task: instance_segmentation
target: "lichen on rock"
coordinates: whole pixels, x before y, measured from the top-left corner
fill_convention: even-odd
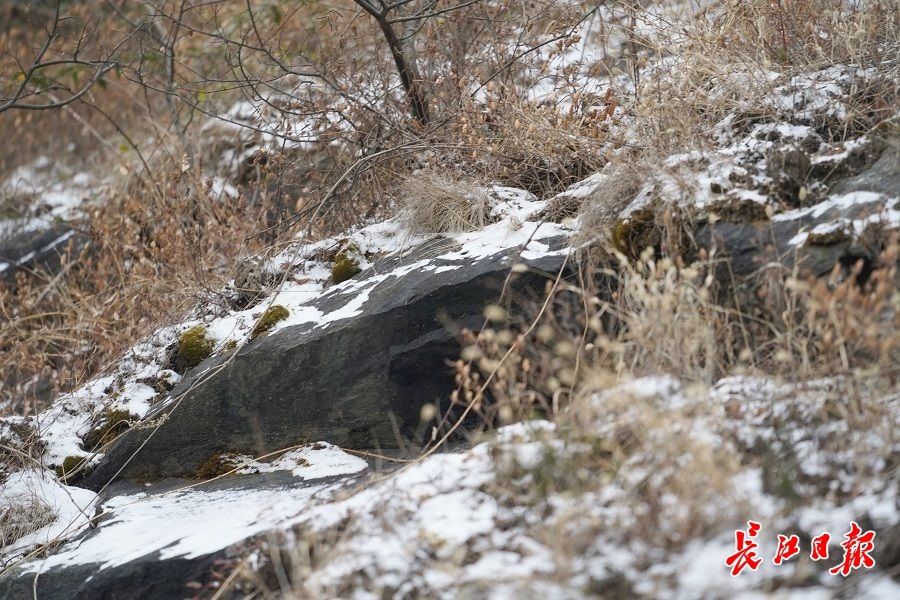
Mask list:
[[[212,455],[199,467],[195,473],[195,478],[203,480],[213,479],[224,475],[232,471],[239,466],[237,458],[232,454],[220,452]]]
[[[754,200],[729,197],[715,201],[709,205],[708,212],[717,215],[718,219],[733,223],[748,223],[770,221],[769,210],[765,204]]]
[[[661,237],[655,225],[655,214],[652,208],[642,208],[633,212],[626,217],[617,221],[613,226],[612,241],[615,248],[630,259],[637,259],[645,248],[658,246]]]
[[[55,471],[58,476],[65,483],[74,478],[80,478],[85,476],[90,472],[90,468],[86,465],[86,457],[73,455],[65,457],[62,464],[56,466]]]

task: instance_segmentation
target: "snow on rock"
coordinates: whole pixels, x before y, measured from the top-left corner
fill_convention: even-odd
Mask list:
[[[324,442],[316,443],[286,452],[269,462],[258,461],[250,457],[235,459],[242,465],[238,473],[264,473],[280,471],[288,471],[295,477],[306,479],[313,479],[358,473],[367,468],[368,464],[365,460],[347,453],[337,446]]]
[[[102,503],[98,528],[63,545],[54,555],[20,565],[26,573],[89,564],[105,570],[146,556],[197,558],[271,531],[268,543],[296,544],[307,537],[328,541],[328,549],[295,586],[301,595],[345,597],[355,590],[402,596],[454,597],[468,593],[490,597],[520,597],[524,591],[544,590],[553,597],[576,598],[598,589],[648,597],[750,597],[766,589],[779,588],[779,597],[831,597],[841,589],[853,589],[861,597],[888,597],[898,586],[876,569],[846,582],[825,572],[840,555],[839,541],[852,519],[883,534],[900,524],[897,482],[889,473],[900,444],[893,425],[900,417],[896,396],[859,396],[857,417],[864,418],[865,440],[858,435],[860,425],[830,418],[829,410],[847,391],[840,378],[793,384],[762,377],[734,376],[704,391],[669,377],[644,377],[598,393],[568,422],[529,421],[505,427],[467,450],[431,454],[387,472],[364,474],[366,462],[334,446],[320,443],[291,450],[269,461],[245,461],[241,475],[216,481],[219,487],[196,487],[113,496]],[[771,565],[776,533],[798,533],[804,541],[824,530],[832,533],[832,561],[823,565],[794,560],[777,568]],[[732,579],[723,561],[734,549],[734,531],[751,519],[763,523],[759,553],[767,561],[758,572]],[[71,534],[87,523],[62,501],[61,490],[85,495],[74,506],[90,506],[92,493],[60,487],[47,473],[21,472],[9,477],[3,489],[17,490],[27,477],[42,500],[64,505],[55,511],[76,523]],[[291,480],[248,484],[278,472]],[[793,472],[786,488],[778,468]],[[60,535],[60,529],[47,529],[40,539]],[[758,447],[769,447],[772,457],[758,455]],[[803,587],[782,587],[786,579]]]
[[[199,304],[180,323],[160,328],[125,353],[107,373],[62,396],[48,409],[33,419],[45,448],[44,458],[49,466],[58,466],[68,456],[89,457],[92,464],[101,458],[81,441],[103,418],[107,409],[124,410],[139,420],[156,406],[164,406],[174,400],[168,393],[183,377],[171,370],[170,357],[180,334],[200,324],[215,343],[214,354],[226,353],[251,341],[253,326],[268,307],[278,305],[287,308],[288,318],[278,322],[269,330],[270,334],[287,327],[302,325],[324,328],[364,312],[369,293],[378,283],[417,269],[432,270],[437,274],[451,267],[436,265],[436,259],[474,259],[519,246],[524,258],[536,258],[550,252],[542,238],[571,235],[572,227],[537,220],[534,215],[547,205],[526,191],[495,185],[490,191],[495,200],[492,212],[495,222],[479,231],[444,235],[458,245],[458,249],[441,256],[430,257],[382,272],[373,269],[374,261],[390,255],[401,255],[429,238],[411,232],[400,217],[367,225],[348,232],[344,235],[313,242],[299,239],[274,256],[261,260],[261,269],[268,281],[264,295],[247,308],[237,308],[222,302],[220,293]],[[336,284],[331,283],[331,261],[336,252],[352,243],[360,250],[360,269],[368,269],[364,275]],[[325,313],[311,304],[330,295],[346,298],[340,306]],[[226,298],[234,290],[225,290]]]
[[[71,543],[45,559],[32,561],[23,565],[24,572],[39,572],[75,564],[96,564],[98,569],[110,568],[156,553],[160,560],[177,557],[188,558],[202,556],[289,522],[315,495],[327,492],[332,486],[316,485],[305,487],[284,486],[271,489],[229,489],[214,491],[184,490],[158,495],[140,494],[114,497],[103,503],[104,521],[93,535]]]
[[[23,549],[50,541],[64,541],[83,531],[91,517],[99,524],[87,535],[69,542],[49,557],[31,560],[20,565],[23,572],[40,572],[68,566],[90,564],[99,569],[111,568],[155,554],[158,560],[200,557],[268,531],[286,528],[301,518],[301,513],[314,503],[325,501],[349,481],[348,477],[365,470],[369,464],[329,444],[320,443],[287,453],[272,463],[248,462],[242,473],[267,473],[288,469],[294,479],[272,481],[251,475],[225,481],[221,489],[198,489],[189,485],[160,493],[152,491],[116,495],[97,503],[97,495],[87,490],[63,486],[49,472],[23,471],[12,474],[0,488],[0,498],[5,506],[13,506],[23,498],[34,498],[58,516],[53,523],[23,538],[3,552],[9,559],[16,558]],[[95,501],[100,508],[94,516]]]
[[[743,73],[737,68],[720,87],[721,93],[762,103],[770,112],[749,125],[741,115],[750,108],[731,98],[738,105],[709,132],[709,140],[698,140],[699,149],[673,154],[643,170],[640,186],[620,216],[625,217],[638,210],[665,202],[716,219],[741,219],[742,209],[752,215],[751,220],[787,220],[805,217],[831,220],[804,231],[789,241],[791,246],[805,245],[810,235],[842,231],[850,241],[858,239],[873,226],[894,230],[900,225],[900,189],[843,192],[831,190],[836,181],[856,175],[870,166],[872,154],[877,157],[882,144],[876,137],[846,129],[847,115],[852,115],[859,90],[878,83],[879,70],[848,64],[835,65],[800,75],[772,73]],[[663,59],[650,68],[647,78],[662,90],[678,77],[678,69],[684,67],[679,56]],[[606,169],[581,182],[565,194],[588,198],[617,172]],[[621,132],[633,146],[651,143],[623,119]],[[892,181],[890,171],[896,172],[896,162],[887,161],[877,178],[883,182]],[[761,79],[767,82],[760,91],[752,89]],[[848,212],[859,217],[845,217]]]
[[[35,418],[35,425],[42,441],[46,444],[45,457],[49,465],[60,465],[67,456],[86,456],[87,452],[81,446],[81,437],[87,434],[91,426],[93,413],[98,410],[105,392],[113,382],[113,377],[101,377],[93,380],[75,392],[64,395],[47,410]]]
[[[798,533],[804,541],[826,529],[832,533],[832,557],[840,559],[839,540],[852,519],[864,522],[883,534],[899,523],[896,481],[887,475],[889,464],[874,457],[897,452],[888,423],[900,417],[895,402],[882,425],[871,425],[872,443],[846,449],[845,437],[829,438],[816,427],[832,428],[821,407],[841,386],[833,380],[798,386],[763,378],[727,378],[705,393],[689,390],[672,378],[642,378],[600,394],[595,398],[593,429],[574,436],[548,422],[535,421],[499,429],[494,439],[462,452],[428,456],[374,482],[347,497],[310,506],[297,521],[297,536],[313,535],[318,539],[335,539],[327,558],[304,579],[301,590],[312,595],[341,595],[360,588],[396,595],[451,597],[476,589],[488,595],[547,586],[555,597],[581,597],[588,590],[615,590],[624,595],[683,597],[751,597],[786,577],[802,581],[803,588],[781,588],[778,597],[830,597],[845,585],[858,586],[858,593],[875,597],[897,585],[876,572],[864,574],[849,584],[823,572],[824,566],[793,561],[776,568],[771,563],[777,533]],[[790,460],[790,452],[801,452],[800,468],[834,461],[844,461],[849,489],[816,495],[802,475],[796,481],[802,502],[772,486],[771,466],[753,464],[703,472],[706,453],[727,465],[729,454],[749,459],[762,439],[773,445],[781,460]],[[600,444],[622,435],[622,428],[641,424],[667,414],[671,431],[640,430],[646,439],[614,472],[588,471],[578,476],[579,457],[590,457],[596,446],[585,443],[587,432]],[[734,550],[734,532],[750,519],[764,523],[759,552],[769,564],[746,576],[732,578],[723,562]],[[872,459],[873,469],[854,472],[850,464]],[[794,440],[789,449],[779,447],[775,438]],[[680,486],[671,477],[691,477]],[[743,411],[756,416],[746,424]],[[820,441],[807,445],[809,434]]]
[[[42,155],[35,160],[12,171],[0,184],[0,201],[10,201],[11,205],[21,212],[14,218],[0,219],[0,238],[15,232],[30,230],[53,223],[57,219],[67,219],[77,214],[83,204],[97,195],[98,183],[87,173],[74,171],[63,163]],[[58,246],[63,240],[53,244]]]
[[[495,552],[476,568],[483,572],[492,561],[504,561],[503,545],[518,551],[510,562],[522,563],[524,551],[527,571],[548,559],[543,548],[524,539],[509,538],[497,530],[500,508],[496,499],[481,489],[496,477],[488,442],[465,452],[433,455],[415,463],[371,485],[342,501],[321,504],[308,509],[298,523],[300,527],[322,532],[349,521],[346,539],[339,544],[332,559],[307,581],[307,589],[312,593],[350,584],[368,589],[392,589],[401,595],[430,588],[428,581],[441,587],[453,584],[462,573],[457,562],[474,547]],[[511,444],[514,439],[530,439],[533,432],[540,433],[544,428],[521,424],[504,429],[498,444]],[[504,573],[491,573],[499,580],[516,580],[517,569]]]

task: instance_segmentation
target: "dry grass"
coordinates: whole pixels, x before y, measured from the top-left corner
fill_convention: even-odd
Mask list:
[[[629,512],[594,510],[580,503],[556,515],[543,531],[543,541],[559,552],[554,558],[560,573],[565,573],[565,562],[589,552],[589,545],[604,537],[626,545],[629,540],[646,540],[654,548],[673,553],[692,540],[701,538],[750,507],[734,488],[731,477],[740,471],[741,458],[734,448],[721,446],[692,434],[696,425],[708,415],[709,407],[693,401],[674,407],[669,391],[662,389],[655,393],[637,393],[624,388],[604,391],[609,381],[594,380],[601,388],[586,386],[578,400],[557,422],[562,428],[567,450],[545,454],[544,464],[523,469],[516,461],[499,465],[496,495],[508,502],[532,504],[550,496],[592,494],[605,489],[614,503],[627,501]],[[572,542],[571,548],[563,548],[558,535],[559,527],[567,532],[566,539]],[[722,499],[727,499],[731,509],[722,510]],[[688,394],[703,394],[698,389]]]
[[[797,65],[833,64],[843,62],[864,63],[895,52],[900,20],[900,9],[891,3],[874,2],[870,3],[848,2],[841,0],[801,0],[781,1],[751,0],[729,2],[715,25],[722,47],[744,53],[751,53],[758,60],[776,64]]]
[[[896,236],[886,247],[867,282],[859,284],[859,264],[848,272],[837,267],[829,279],[804,279],[793,270],[775,267],[760,277],[768,282],[766,307],[736,306],[731,295],[721,294],[711,261],[681,267],[677,259],[652,260],[649,251],[636,262],[621,256],[617,272],[584,265],[579,285],[548,286],[550,309],[532,335],[522,334],[527,318],[514,314],[466,337],[467,347],[457,365],[456,404],[472,403],[488,427],[544,416],[557,423],[539,463],[522,465],[495,452],[499,477],[486,488],[505,507],[557,506],[549,499],[565,497],[568,510],[550,513],[534,535],[554,551],[553,579],[566,584],[570,565],[596,551],[597,539],[635,553],[637,569],[650,569],[661,552],[674,557],[689,543],[739,523],[755,508],[734,484],[741,470],[759,468],[765,493],[785,500],[791,506],[805,506],[824,497],[838,504],[858,496],[860,482],[879,482],[894,468],[896,435],[889,398],[896,389],[900,351],[898,297],[895,290],[899,249]],[[727,375],[761,376],[777,387],[757,397],[748,387],[726,401],[708,394],[709,386]],[[664,382],[628,388],[631,378],[663,375],[676,386]],[[613,579],[600,586],[624,596],[634,592]],[[844,475],[853,483],[835,487]],[[776,382],[793,382],[781,389]],[[543,302],[536,300],[532,315]]]
[[[679,206],[660,206],[653,181],[666,170],[646,152],[632,152],[625,156],[613,158],[600,173],[605,175],[603,181],[583,202],[580,212],[580,226],[576,235],[576,244],[590,244],[601,249],[614,249],[632,258],[636,258],[648,247],[664,247],[671,253],[677,253],[681,244],[674,211],[682,212]],[[634,212],[623,223],[622,214],[643,189],[648,196],[641,200],[646,206]]]
[[[412,232],[426,234],[473,231],[483,228],[492,221],[491,210],[493,203],[489,190],[474,183],[431,172],[425,173],[420,172],[407,177],[401,186],[399,193],[402,216]]]
[[[21,415],[35,414],[59,392],[70,390],[100,371],[154,327],[175,321],[199,299],[215,300],[231,273],[233,261],[239,256],[252,254],[268,246],[272,236],[255,236],[275,211],[271,197],[259,194],[254,202],[216,198],[196,172],[182,172],[178,162],[161,155],[151,175],[128,174],[115,181],[108,196],[75,226],[90,233],[90,242],[83,250],[65,255],[59,273],[20,272],[13,286],[0,286],[0,317],[7,323],[0,331],[0,399],[12,402],[6,409]],[[151,181],[167,192],[160,197]]]
[[[772,115],[774,110],[764,102],[775,86],[784,84],[793,76],[810,74],[833,65],[854,65],[863,69],[873,69],[877,74],[854,84],[850,101],[851,108],[844,123],[830,122],[824,113],[815,117],[822,122],[813,124],[832,128],[837,139],[851,132],[865,132],[892,116],[900,88],[897,55],[900,44],[900,8],[877,2],[861,4],[832,0],[801,0],[786,2],[755,1],[728,2],[716,12],[714,19],[695,19],[677,31],[680,43],[663,37],[659,45],[647,50],[662,57],[677,51],[676,61],[664,69],[647,69],[634,109],[648,145],[655,151],[703,146],[713,125],[732,111],[748,122]]]
[[[531,335],[523,335],[529,318],[517,313],[463,338],[466,348],[456,366],[458,387],[451,402],[464,406],[471,403],[488,427],[543,415],[552,418],[561,414],[572,399],[601,383],[605,386],[627,378],[664,373],[683,381],[708,385],[730,374],[760,374],[795,381],[838,377],[885,384],[897,381],[900,347],[898,298],[894,288],[900,251],[896,236],[891,239],[863,285],[858,279],[861,262],[847,272],[838,264],[830,277],[821,280],[801,276],[797,271],[772,265],[758,276],[754,301],[716,279],[715,262],[709,261],[683,266],[680,259],[653,260],[647,251],[637,263],[619,255],[619,270],[599,269],[589,263],[583,264],[582,286],[564,285],[550,292],[549,311]],[[487,380],[490,405],[481,391]],[[535,315],[542,302],[534,304]]]
[[[474,150],[458,157],[458,161],[467,165],[466,171],[477,173],[481,179],[527,190],[539,198],[546,199],[599,170],[605,165],[607,152],[616,147],[616,142],[609,139],[610,116],[617,105],[612,96],[597,100],[598,106],[587,100],[583,102],[576,96],[571,107],[538,105],[514,100],[498,95],[496,99],[489,100],[487,108],[464,107],[457,124],[459,130],[449,132]]]
[[[5,548],[20,539],[34,532],[51,523],[55,520],[55,516],[51,509],[36,496],[28,497],[2,498],[3,502],[0,508],[0,549]]]
[[[681,256],[682,218],[665,210],[653,211],[639,229],[618,229],[620,213],[670,151],[711,144],[712,125],[735,110],[748,122],[773,114],[761,101],[772,89],[771,71],[787,77],[839,61],[878,66],[897,34],[896,10],[878,3],[838,18],[835,2],[795,2],[727,2],[720,18],[707,26],[695,23],[687,30],[688,48],[673,75],[657,78],[649,73],[628,109],[635,118],[645,147],[617,156],[604,153],[622,144],[610,139],[603,120],[588,121],[590,113],[531,107],[506,99],[489,100],[489,111],[463,110],[447,139],[465,142],[466,149],[434,168],[471,173],[528,189],[543,197],[608,163],[609,176],[583,214],[583,238],[605,242],[600,264],[586,261],[576,281],[546,288],[550,308],[532,334],[525,333],[546,298],[535,298],[531,313],[505,314],[495,309],[482,331],[463,334],[466,347],[456,364],[458,388],[450,399],[455,406],[472,406],[487,428],[541,416],[553,419],[567,444],[567,454],[547,452],[540,464],[526,468],[511,461],[489,493],[512,506],[534,506],[552,494],[598,496],[617,486],[625,512],[596,518],[591,506],[574,504],[570,512],[544,522],[543,539],[553,549],[560,574],[607,532],[615,532],[617,542],[646,541],[670,555],[689,542],[753,512],[733,486],[732,476],[748,465],[761,467],[768,485],[785,498],[796,491],[780,491],[782,465],[802,458],[778,448],[742,447],[750,416],[764,416],[773,431],[810,430],[824,450],[843,460],[839,450],[856,446],[860,432],[878,432],[875,444],[889,465],[892,433],[882,395],[897,385],[899,354],[896,238],[889,240],[870,277],[862,282],[859,264],[848,271],[837,265],[830,278],[806,279],[799,271],[772,264],[760,274],[757,301],[752,302],[715,278],[717,263],[706,260],[686,265]],[[428,174],[407,179],[404,208],[419,232],[459,231],[483,225],[488,211],[463,193],[447,198],[447,176]],[[705,387],[730,373],[761,375],[800,383],[827,378],[834,389],[815,389],[813,410],[794,397],[769,398],[757,407],[746,397],[734,405],[712,406]],[[897,91],[890,64],[880,78],[884,87],[859,90],[849,124],[824,123],[835,139],[880,125],[886,118]],[[673,407],[661,394],[603,393],[612,386],[637,376],[663,374],[694,385],[688,392],[702,401]],[[295,563],[306,577],[327,561],[332,541],[308,540],[298,546]],[[850,424],[838,434],[817,435],[838,417]],[[866,450],[841,468],[863,471]],[[713,430],[729,443],[718,446],[701,434]],[[602,591],[623,597],[633,592],[606,584]],[[735,84],[734,70],[748,76]]]
[[[174,91],[186,101],[171,106],[161,91],[167,86],[159,45],[138,35],[123,49],[121,72],[113,72],[78,103],[57,112],[11,112],[0,115],[0,126],[17,131],[17,144],[0,150],[0,166],[4,172],[44,154],[56,156],[70,143],[76,144],[71,167],[93,171],[104,178],[104,191],[76,226],[91,237],[90,249],[65,256],[61,273],[22,273],[16,283],[0,290],[0,317],[8,324],[0,333],[0,401],[11,400],[4,410],[17,414],[35,414],[59,392],[70,390],[100,371],[154,326],[176,320],[200,297],[213,298],[230,272],[234,258],[259,253],[290,225],[316,238],[386,213],[397,182],[420,165],[406,150],[380,155],[377,151],[421,138],[420,147],[477,144],[487,152],[460,151],[459,171],[543,191],[557,190],[591,171],[585,148],[595,148],[590,118],[541,109],[495,94],[487,107],[461,98],[471,81],[440,69],[428,74],[442,125],[426,132],[409,133],[405,103],[392,93],[355,101],[325,85],[309,88],[290,77],[266,81],[286,94],[263,108],[277,132],[285,133],[292,117],[307,119],[322,142],[302,150],[248,130],[237,134],[232,124],[204,130],[205,112],[223,111],[252,90],[231,84],[236,64],[223,64],[221,48],[204,35],[189,36],[184,29],[175,47],[179,67]],[[346,90],[368,89],[374,77],[390,91],[395,73],[376,25],[358,15],[352,1],[326,8],[316,5],[257,12],[262,38],[311,57]],[[433,65],[443,65],[442,56],[463,70],[474,60],[488,72],[499,72],[496,82],[514,86],[519,61],[506,62],[539,36],[564,30],[578,12],[540,1],[523,14],[489,10],[496,27],[488,30],[473,26],[468,14],[448,15],[443,27],[423,30]],[[429,231],[467,230],[490,222],[488,198],[472,184],[454,181],[453,187],[424,179],[408,198],[421,197],[414,219]],[[190,26],[224,35],[229,27],[247,27],[244,5],[198,6],[186,17]],[[106,4],[99,0],[72,7],[71,23],[82,24],[95,17],[99,35],[87,45],[94,50],[110,35],[128,29]],[[42,30],[21,19],[2,34],[12,50],[26,54],[41,43]],[[210,194],[209,178],[219,174],[242,188],[240,199],[221,201]],[[243,69],[279,72],[267,57],[258,52],[244,57]],[[451,27],[456,35],[453,49],[432,44],[446,33]],[[335,127],[328,109],[338,106],[349,127]],[[517,44],[496,52],[506,38],[522,34]],[[160,17],[161,31],[171,33],[172,23]],[[143,87],[131,67],[140,64]],[[379,155],[355,167],[359,156]],[[13,56],[3,56],[1,64],[13,65]],[[162,13],[172,7],[157,3]],[[231,171],[234,157],[243,156]]]

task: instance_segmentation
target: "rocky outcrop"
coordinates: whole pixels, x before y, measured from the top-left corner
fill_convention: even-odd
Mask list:
[[[836,202],[829,205],[821,205],[777,215],[773,220],[744,223],[724,221],[703,225],[697,230],[695,239],[698,247],[715,251],[717,258],[723,259],[719,275],[723,283],[734,277],[743,278],[756,273],[767,264],[775,262],[789,269],[797,264],[802,272],[817,276],[825,275],[837,264],[849,267],[858,260],[869,263],[875,260],[881,248],[873,226],[870,237],[854,235],[854,223],[865,225],[868,220],[881,214],[890,207],[890,198],[876,194],[868,194],[844,203]]]
[[[32,229],[17,233],[5,239],[0,236],[0,283],[11,284],[15,279],[16,272],[20,270],[31,271],[41,269],[54,273],[59,269],[61,257],[73,243],[75,248],[80,248],[87,242],[86,236],[78,232],[66,223],[60,222],[42,228]]]
[[[770,219],[737,222],[726,220],[702,224],[694,234],[697,247],[715,251],[715,256],[720,260],[719,279],[726,283],[753,275],[770,263],[777,263],[788,269],[798,265],[800,272],[818,277],[827,274],[838,264],[849,270],[857,261],[862,261],[864,275],[883,249],[887,232],[896,227],[900,211],[896,195],[900,187],[900,151],[889,144],[870,165],[850,176],[834,180],[830,186],[830,198],[817,204],[777,214]]]
[[[259,455],[306,441],[324,440],[348,448],[396,448],[417,440],[424,432],[420,424],[420,408],[431,401],[446,409],[446,399],[455,385],[450,362],[459,356],[458,333],[461,328],[480,329],[485,305],[499,301],[506,280],[516,292],[505,297],[527,298],[529,290],[542,291],[549,273],[557,273],[566,260],[565,238],[538,240],[548,248],[547,252],[519,256],[515,248],[473,260],[457,249],[455,242],[439,238],[424,243],[404,256],[384,259],[356,277],[350,285],[336,286],[309,304],[326,318],[290,327],[259,337],[233,354],[209,359],[191,371],[171,394],[171,400],[154,408],[139,425],[117,440],[85,483],[94,490],[119,477],[138,480],[190,475],[217,452],[241,452]],[[517,261],[528,265],[528,270],[510,276],[510,266]]]
[[[336,285],[304,307],[324,317],[258,337],[232,354],[218,355],[193,368],[171,393],[170,400],[154,407],[141,423],[118,440],[86,481],[94,490],[119,477],[141,480],[189,476],[216,453],[233,452],[259,455],[305,441],[321,440],[356,449],[390,449],[420,442],[425,431],[420,422],[420,408],[431,401],[443,407],[454,384],[450,362],[460,356],[456,333],[463,328],[478,329],[483,323],[483,308],[499,298],[513,260],[520,260],[530,268],[509,279],[516,292],[505,297],[523,298],[543,288],[549,273],[558,271],[565,260],[565,238],[539,240],[548,250],[517,259],[515,248],[472,259],[459,252],[458,242],[436,237],[405,254],[382,259],[345,285]],[[888,149],[866,169],[832,184],[837,193],[820,203],[753,220],[727,219],[706,221],[693,233],[696,247],[714,251],[724,289],[730,289],[734,282],[748,282],[753,292],[755,276],[770,263],[821,277],[838,265],[848,268],[863,260],[862,278],[883,248],[881,228],[896,212],[893,198],[870,188],[870,181],[881,182],[897,168],[897,153]]]
[[[192,486],[181,480],[169,480],[153,486],[137,486],[123,482],[112,486],[99,498],[94,511],[94,525],[75,538],[51,550],[49,557],[41,554],[15,565],[0,574],[0,600],[15,600],[36,597],[48,600],[124,600],[205,597],[240,560],[235,558],[246,555],[264,537],[261,533],[266,528],[289,522],[295,515],[314,493],[324,498],[334,491],[347,488],[363,475],[349,474],[323,477],[308,482],[284,472],[269,472],[237,476]],[[232,531],[227,537],[232,543],[206,545],[198,534],[206,528]],[[280,501],[287,504],[280,514],[272,515],[271,506]],[[153,532],[153,528],[167,522],[177,529]],[[257,522],[275,518],[259,528]],[[121,545],[122,540],[129,540],[128,548]],[[150,497],[149,507],[140,505]],[[285,503],[294,498],[296,506]],[[241,597],[237,592],[228,597]]]

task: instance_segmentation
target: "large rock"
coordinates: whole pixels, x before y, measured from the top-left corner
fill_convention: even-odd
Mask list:
[[[194,558],[161,558],[157,551],[118,567],[105,569],[100,565],[91,563],[59,568],[42,574],[13,572],[0,578],[0,600],[16,600],[35,597],[34,589],[41,600],[144,600],[170,598],[189,598],[193,591],[185,585],[189,582],[203,583],[211,578],[214,563],[221,561],[226,554],[225,550]]]
[[[46,227],[19,232],[4,238],[0,238],[0,283],[11,284],[14,280],[16,271],[42,269],[52,273],[58,271],[62,256],[73,243],[76,249],[81,247],[87,242],[87,236],[81,234],[64,222],[48,224]]]
[[[887,145],[873,164],[856,175],[848,177],[837,182],[831,189],[831,193],[843,194],[856,191],[868,191],[877,192],[896,197],[900,192],[900,139],[893,139]]]
[[[893,144],[877,145],[881,150],[867,167],[829,183],[829,198],[820,204],[776,215],[769,221],[738,223],[723,221],[701,226],[695,236],[698,247],[716,250],[716,257],[729,259],[721,264],[720,275],[725,281],[752,275],[769,263],[779,263],[788,268],[798,266],[801,272],[817,276],[828,274],[837,263],[847,268],[861,260],[867,267],[873,263],[883,248],[887,232],[895,228],[900,215],[900,150]]]
[[[307,481],[280,471],[237,476],[193,485],[181,480],[168,480],[149,486],[138,486],[122,482],[111,486],[101,497],[95,510],[95,526],[51,549],[47,556],[37,556],[14,565],[0,574],[0,600],[17,600],[36,597],[42,600],[141,600],[207,597],[244,556],[266,538],[266,530],[287,526],[315,499],[326,499],[339,490],[352,489],[368,472],[328,476]],[[242,597],[238,590],[233,590],[226,598]]]
[[[425,243],[405,257],[385,259],[357,277],[361,282],[339,286],[309,304],[325,316],[319,321],[288,327],[249,343],[231,357],[212,358],[193,370],[171,394],[174,399],[145,416],[143,423],[120,438],[85,483],[96,490],[117,477],[141,480],[190,475],[216,452],[243,452],[259,455],[305,441],[323,440],[349,448],[398,448],[423,435],[419,414],[424,403],[436,403],[445,410],[455,381],[450,362],[460,356],[457,335],[461,328],[480,329],[485,305],[497,302],[514,260],[527,264],[530,268],[509,278],[516,293],[505,296],[523,298],[542,291],[550,273],[557,273],[566,259],[564,238],[542,240],[550,250],[517,258],[516,248],[475,259],[455,251],[455,243],[441,238]]]
[[[797,265],[801,272],[818,277],[829,273],[837,263],[850,268],[858,259],[870,265],[877,257],[883,240],[876,233],[880,215],[891,209],[896,200],[875,193],[859,194],[850,193],[831,202],[778,215],[769,221],[739,223],[724,221],[702,225],[694,236],[698,247],[715,251],[715,257],[721,259],[719,265],[719,275],[724,283],[754,275],[768,264],[777,263],[789,269]],[[867,222],[873,228],[866,232],[872,235],[860,235],[855,230],[858,226],[866,227]]]

